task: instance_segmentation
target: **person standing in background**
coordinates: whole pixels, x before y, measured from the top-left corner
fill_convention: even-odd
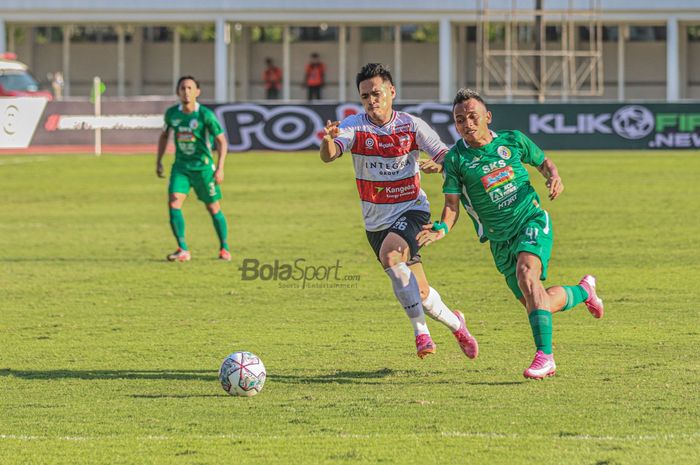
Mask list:
[[[310,62],[306,65],[305,72],[305,84],[307,88],[307,101],[319,100],[322,98],[321,91],[325,83],[325,64],[321,61],[318,53],[314,52],[311,56]]]
[[[281,69],[275,65],[272,58],[265,58],[266,67],[263,73],[263,78],[266,94],[266,99],[271,100],[279,99],[279,92],[281,87],[282,75]]]

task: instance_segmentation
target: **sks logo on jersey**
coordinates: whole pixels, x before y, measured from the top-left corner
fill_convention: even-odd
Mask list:
[[[506,167],[507,166],[505,161],[503,160],[499,160],[497,161],[488,163],[481,168],[483,173],[486,174],[491,172],[497,169]]]
[[[500,146],[496,149],[498,154],[503,160],[507,160],[510,159],[512,154],[511,153],[510,149],[504,146]]]
[[[189,121],[189,126],[192,130],[196,130],[199,126],[199,124],[198,120],[194,119],[193,119]]]
[[[514,172],[512,166],[507,166],[497,170],[482,177],[481,181],[487,193],[494,189],[509,183],[514,180]]]

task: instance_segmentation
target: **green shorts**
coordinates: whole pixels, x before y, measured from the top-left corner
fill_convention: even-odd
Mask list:
[[[207,204],[213,203],[221,199],[222,195],[220,187],[214,180],[214,170],[207,168],[200,170],[187,170],[173,166],[170,177],[168,194],[176,193],[189,194],[191,188],[193,188],[199,200]]]
[[[516,273],[517,257],[522,252],[528,252],[540,258],[542,269],[540,278],[543,282],[547,278],[548,263],[550,259],[553,245],[553,231],[548,213],[541,209],[527,221],[520,231],[511,240],[498,242],[491,241],[490,246],[492,255],[498,271],[504,275],[507,285],[519,300],[523,295],[518,285]]]

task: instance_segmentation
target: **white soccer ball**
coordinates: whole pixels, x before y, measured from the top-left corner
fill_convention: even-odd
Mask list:
[[[219,371],[219,380],[224,390],[230,395],[251,397],[262,391],[266,378],[266,370],[262,361],[258,356],[250,352],[244,351],[231,353],[223,362]]]

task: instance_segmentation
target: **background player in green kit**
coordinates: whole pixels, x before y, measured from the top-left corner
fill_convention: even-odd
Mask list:
[[[220,243],[219,259],[231,261],[227,237],[227,222],[220,206],[221,192],[220,185],[224,179],[224,165],[227,153],[227,144],[222,128],[213,112],[197,102],[200,92],[200,85],[193,76],[183,76],[178,81],[176,90],[181,103],[169,108],[165,113],[165,126],[159,138],[156,165],[156,172],[159,177],[164,177],[162,159],[166,149],[170,131],[173,131],[176,150],[169,183],[169,202],[170,224],[178,245],[177,250],[166,258],[171,261],[188,261],[191,257],[185,241],[185,223],[181,208],[192,187],[211,215]],[[217,164],[213,160],[209,145],[210,138],[214,138],[218,156]]]
[[[472,219],[481,242],[490,241],[490,248],[497,268],[505,277],[507,285],[527,310],[537,350],[533,361],[523,375],[528,378],[539,379],[554,375],[556,368],[552,351],[552,314],[569,309],[583,301],[594,318],[602,318],[604,311],[603,303],[596,293],[596,282],[593,276],[586,274],[576,286],[556,286],[545,289],[542,283],[546,278],[553,240],[553,231],[550,216],[540,205],[540,200],[530,182],[524,163],[532,165],[545,177],[550,200],[556,199],[564,188],[555,164],[544,155],[543,151],[521,132],[506,130],[495,133],[489,129],[492,117],[480,95],[472,90],[460,89],[453,102],[453,114],[457,131],[462,137],[446,155],[444,163],[445,180],[443,186],[445,202],[441,221],[424,227],[417,237],[420,245],[427,245],[442,238],[454,225],[458,218],[460,200]]]

